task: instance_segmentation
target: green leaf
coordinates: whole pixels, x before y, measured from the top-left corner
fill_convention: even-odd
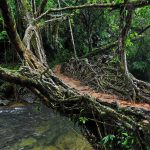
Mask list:
[[[128,137],[128,134],[129,133],[125,132],[121,134],[125,136]]]
[[[85,124],[88,120],[88,118],[84,117],[80,117],[79,120],[81,123]]]
[[[0,40],[5,40],[7,38],[7,34],[6,31],[2,31],[1,33],[0,31]]]
[[[114,140],[115,139],[115,135],[110,134],[106,136],[99,142],[99,144],[104,145],[105,145]]]

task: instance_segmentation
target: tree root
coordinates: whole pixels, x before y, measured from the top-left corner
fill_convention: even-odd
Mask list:
[[[55,76],[50,70],[46,70],[41,74],[30,69],[27,69],[20,73],[19,72],[15,73],[9,71],[2,68],[0,68],[0,75],[1,79],[16,83],[26,87],[32,91],[39,96],[42,101],[48,106],[54,109],[56,109],[68,116],[72,118],[74,121],[79,123],[83,128],[85,132],[86,130],[86,135],[95,148],[102,148],[98,143],[102,138],[113,131],[118,134],[118,128],[123,131],[137,133],[137,132],[144,138],[148,136],[147,133],[149,133],[149,126],[150,118],[144,114],[149,112],[142,112],[137,110],[125,109],[120,109],[112,104],[107,104],[99,99],[94,98],[87,95],[82,95],[77,92],[66,85]],[[80,117],[88,119],[85,123],[80,121]],[[136,111],[138,112],[138,116],[136,115]],[[105,130],[104,130],[102,126],[105,126]],[[90,72],[92,70],[89,68]],[[101,137],[99,136],[101,132]],[[141,140],[140,143],[141,145]]]
[[[150,103],[150,84],[140,80],[136,79],[133,75],[129,73],[126,75],[123,74],[121,70],[122,69],[118,68],[119,65],[115,62],[111,62],[114,58],[113,56],[109,57],[111,56],[103,55],[105,56],[94,57],[88,60],[86,59],[76,60],[72,59],[69,63],[64,63],[62,67],[62,72],[68,76],[72,76],[82,81],[86,84],[91,86],[93,88],[98,91],[109,93],[114,93],[117,95],[121,98],[131,100],[143,102]]]

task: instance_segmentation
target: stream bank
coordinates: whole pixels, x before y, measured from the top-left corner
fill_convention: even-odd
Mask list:
[[[92,148],[88,141],[82,136],[80,128],[67,118],[60,115],[60,114],[56,113],[52,110],[41,104],[29,104],[24,106],[22,105],[16,107],[15,105],[14,105],[10,107],[0,107],[0,149],[3,150],[92,150]]]

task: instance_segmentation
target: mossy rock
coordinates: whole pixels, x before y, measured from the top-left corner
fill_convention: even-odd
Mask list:
[[[17,143],[13,146],[12,146],[10,150],[23,149],[31,149],[33,146],[34,148],[34,146],[36,143],[37,142],[36,139],[32,138],[25,138],[23,139]]]
[[[41,135],[46,132],[49,128],[49,125],[44,126],[46,125],[42,126],[40,126],[36,128],[35,132],[37,135]]]
[[[44,148],[42,149],[44,150],[60,150],[54,146],[49,146]]]
[[[26,139],[22,139],[20,143],[18,144],[22,147],[27,146],[31,146],[36,143],[36,139],[32,138],[28,138]]]
[[[74,150],[78,149],[79,150],[92,150],[92,148],[88,141],[81,135],[70,132],[68,132],[68,133],[60,137],[57,141],[55,145],[61,150],[67,149]]]
[[[60,150],[54,146],[48,146],[44,147],[40,146],[42,147],[36,146],[31,150]]]

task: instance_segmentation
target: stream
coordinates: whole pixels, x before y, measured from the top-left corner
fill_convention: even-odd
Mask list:
[[[67,118],[62,116],[59,114],[54,112],[50,109],[43,105],[38,105],[33,104],[35,105],[18,106],[6,108],[2,107],[0,107],[0,150],[92,150],[91,146],[81,133],[80,128]]]

